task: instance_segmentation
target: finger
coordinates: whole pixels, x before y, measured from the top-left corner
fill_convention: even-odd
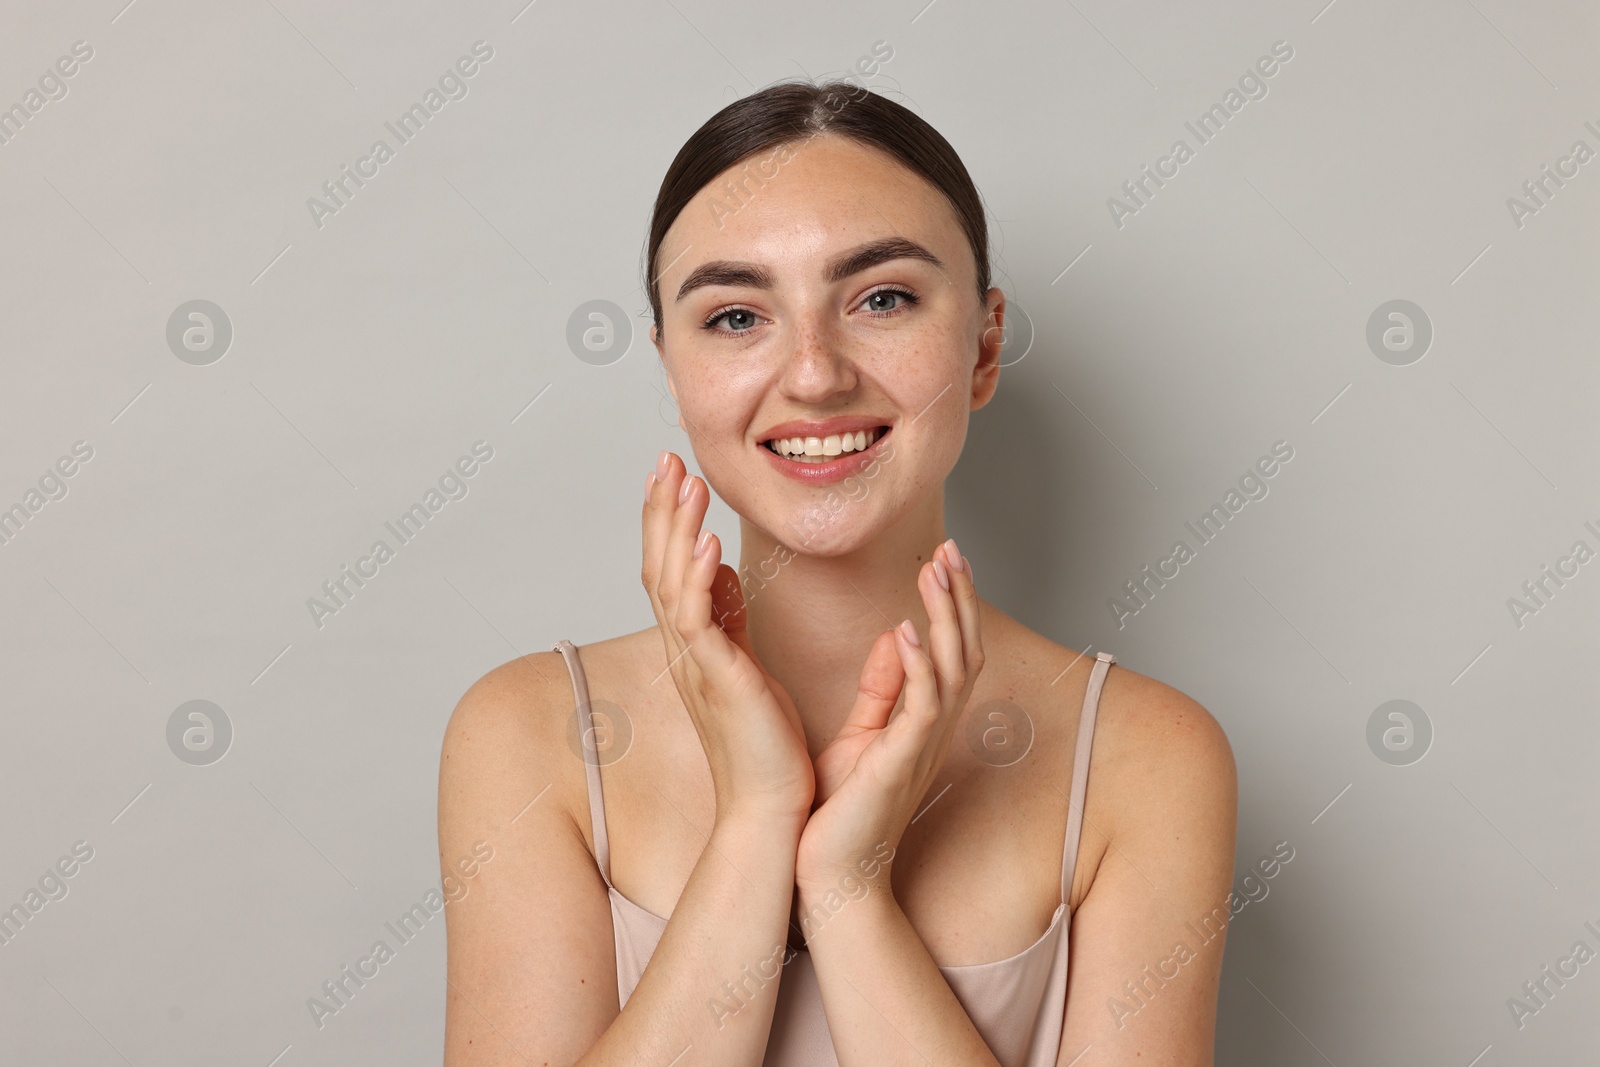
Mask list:
[[[675,627],[690,647],[689,655],[704,672],[718,673],[726,669],[737,654],[712,615],[713,582],[722,568],[720,539],[709,531],[704,531],[697,540],[680,578],[680,584],[676,592]]]
[[[866,730],[880,730],[886,726],[905,682],[906,673],[898,654],[894,629],[880,633],[872,646],[860,676],[855,701],[838,735],[843,736]]]
[[[748,615],[737,573],[730,565],[723,564],[718,569],[712,588],[712,614],[730,641],[748,656],[762,674],[771,677],[755,650],[748,632]]]
[[[929,619],[929,652],[936,677],[941,710],[947,713],[959,705],[959,697],[965,691],[967,670],[964,657],[963,642],[955,602],[946,586],[949,582],[948,569],[937,556],[919,571],[918,585]]]
[[[662,560],[662,570],[658,590],[670,621],[676,618],[686,570],[690,564],[709,503],[709,491],[702,479],[686,473],[679,483],[680,492],[671,499],[673,511],[668,529]],[[687,620],[698,629],[701,619]],[[709,599],[705,606],[709,613]]]
[[[980,625],[980,604],[970,567],[953,539],[948,539],[936,552],[936,557],[941,557],[946,567],[960,626],[968,680],[975,678],[984,662]]]
[[[651,482],[641,519],[643,552],[641,580],[650,596],[660,621],[665,622],[659,597],[659,586],[663,570],[663,562],[681,477],[682,464],[672,453],[663,451],[660,457]]]
[[[670,624],[670,619],[661,600],[659,588],[663,565],[663,559],[672,510],[668,502],[674,499],[675,489],[663,480],[663,471],[672,474],[674,459],[670,452],[661,451],[655,467],[647,478],[646,498],[641,518],[642,557],[641,566],[641,581],[645,588],[662,638],[666,660],[670,667],[682,655],[685,643]]]
[[[747,614],[741,586],[736,572],[729,564],[720,564],[712,581],[712,614],[723,631],[734,644],[756,660],[747,629]]]
[[[900,728],[916,736],[919,745],[925,744],[940,719],[940,709],[935,672],[922,646],[908,638],[907,631],[915,633],[914,625],[908,620],[895,628],[895,639],[900,662],[906,675],[904,710],[899,718],[907,723]]]

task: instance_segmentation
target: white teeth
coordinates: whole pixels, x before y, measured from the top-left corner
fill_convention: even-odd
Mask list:
[[[831,458],[846,453],[865,450],[881,435],[877,428],[821,437],[794,437],[773,439],[770,443],[772,450],[788,458]]]

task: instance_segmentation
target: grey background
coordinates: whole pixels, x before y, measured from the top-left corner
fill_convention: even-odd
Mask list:
[[[661,447],[689,456],[640,318],[624,358],[594,367],[566,346],[568,315],[591,299],[640,313],[639,254],[660,176],[683,139],[724,103],[777,79],[845,73],[881,39],[895,55],[867,84],[918,110],[958,148],[992,212],[996,280],[1033,322],[1033,343],[980,414],[949,488],[949,521],[996,603],[1059,641],[1101,650],[1198,698],[1226,727],[1240,767],[1239,875],[1283,840],[1297,853],[1231,928],[1220,1005],[1220,1064],[1545,1064],[1594,1054],[1600,965],[1590,964],[1519,1030],[1506,1001],[1600,924],[1595,709],[1600,563],[1589,563],[1519,628],[1506,602],[1600,523],[1595,417],[1598,160],[1517,227],[1505,202],[1580,139],[1600,151],[1596,12],[1579,2],[1112,4],[833,3],[427,4],[111,2],[7,5],[0,42],[0,105],[11,106],[79,39],[95,53],[0,151],[4,220],[0,506],[10,508],[80,439],[95,453],[0,552],[4,694],[0,907],[11,907],[79,839],[95,854],[0,953],[0,1025],[6,1062],[93,1064],[437,1063],[443,1030],[444,922],[440,914],[319,1031],[305,1003],[439,881],[434,823],[438,744],[453,702],[486,669],[565,637],[583,644],[651,624],[636,568],[641,480]],[[1119,629],[1107,602],[1280,439],[1295,457],[1140,613]],[[1145,207],[1116,227],[1105,203],[1281,39],[1295,56]],[[480,439],[495,457],[321,629],[305,604]],[[306,205],[479,39],[495,51],[455,99],[319,229]],[[232,347],[207,367],[180,361],[165,342],[168,316],[192,299],[215,301],[232,321]],[[1366,346],[1367,317],[1392,298],[1423,307],[1435,336],[1420,362],[1392,367]],[[168,717],[188,700],[214,701],[234,730],[224,759],[196,767],[168,750]],[[1368,748],[1368,717],[1395,698],[1423,708],[1434,734],[1425,759],[1395,767]],[[718,504],[710,525],[731,541],[737,519]]]

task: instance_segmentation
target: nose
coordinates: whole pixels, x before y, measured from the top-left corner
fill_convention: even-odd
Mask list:
[[[856,387],[858,375],[853,361],[836,334],[825,324],[812,322],[797,325],[784,364],[779,385],[785,396],[800,404],[820,405],[837,396],[851,392]]]

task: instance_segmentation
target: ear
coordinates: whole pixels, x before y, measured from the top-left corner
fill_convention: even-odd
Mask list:
[[[674,381],[669,371],[666,371],[666,364],[663,341],[662,341],[659,327],[652,325],[650,329],[650,340],[656,348],[662,363],[671,396],[675,405],[679,405]]]
[[[1005,336],[1005,299],[1002,289],[995,287],[986,292],[986,309],[985,328],[979,340],[977,361],[974,368],[971,386],[971,409],[975,410],[984,406],[991,400],[997,390],[1000,367],[999,359]]]
[[[666,374],[667,384],[667,390],[672,396],[672,406],[678,410],[678,429],[688,432],[689,427],[683,424],[683,410],[682,405],[678,405],[678,389],[677,382],[672,381],[672,371],[667,370],[667,349],[661,341],[661,326],[650,326],[650,341],[656,348],[656,353],[661,359],[661,373]]]

